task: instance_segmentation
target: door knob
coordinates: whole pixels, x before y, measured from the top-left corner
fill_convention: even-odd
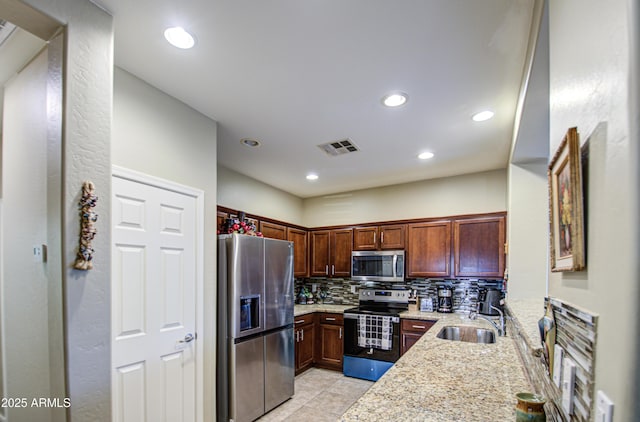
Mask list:
[[[191,333],[187,333],[184,338],[185,339],[179,340],[179,343],[188,343],[194,340],[196,337],[195,335]]]

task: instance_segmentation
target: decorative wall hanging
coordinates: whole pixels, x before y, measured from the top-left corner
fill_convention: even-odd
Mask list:
[[[581,160],[578,131],[576,127],[569,129],[562,141],[548,168],[549,193],[550,233],[551,271],[555,272],[566,271],[578,271],[584,269],[585,265],[583,198]]]
[[[262,233],[257,231],[256,223],[247,218],[244,212],[240,211],[237,218],[227,218],[219,234],[229,233],[228,234],[236,233],[254,236],[263,237]]]
[[[94,224],[97,220],[98,216],[93,210],[96,205],[98,198],[94,193],[94,186],[92,182],[88,181],[83,183],[82,194],[79,202],[80,212],[81,229],[79,246],[75,261],[74,268],[80,270],[89,270],[93,268],[92,262],[94,250],[91,243],[94,238],[97,231]]]

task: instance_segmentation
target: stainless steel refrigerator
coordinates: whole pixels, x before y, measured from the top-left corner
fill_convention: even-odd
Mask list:
[[[294,395],[294,349],[293,326],[294,287],[293,270],[293,244],[290,242],[245,235],[231,234],[218,237],[217,384],[217,421],[252,422]]]

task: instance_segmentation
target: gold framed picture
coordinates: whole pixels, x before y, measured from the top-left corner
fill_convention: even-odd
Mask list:
[[[553,158],[548,169],[549,197],[551,270],[555,272],[584,270],[585,264],[585,254],[582,176],[579,136],[575,127],[568,130]]]

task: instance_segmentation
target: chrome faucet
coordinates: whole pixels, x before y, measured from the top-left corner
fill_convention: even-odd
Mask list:
[[[499,325],[492,319],[487,316],[477,314],[477,311],[470,311],[469,318],[475,320],[479,317],[491,323],[498,333],[498,336],[506,336],[505,321],[503,312],[498,308],[494,306],[490,307],[495,310],[499,313]]]

